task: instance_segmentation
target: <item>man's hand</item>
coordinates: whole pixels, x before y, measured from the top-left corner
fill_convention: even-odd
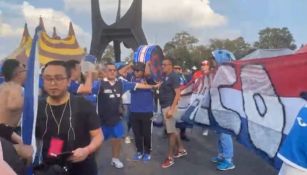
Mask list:
[[[75,149],[73,152],[72,150],[73,154],[69,159],[70,161],[74,163],[83,161],[84,160],[88,157],[89,153],[90,153],[88,148],[79,148]]]
[[[145,65],[147,66],[151,66],[151,62],[152,61],[148,60]]]
[[[166,112],[166,118],[168,119],[173,117],[174,111],[174,109],[173,111],[170,107]]]
[[[27,160],[27,164],[30,165],[32,161],[32,159],[33,149],[31,145],[19,144],[15,144],[14,147],[18,155],[22,158]]]
[[[154,89],[159,89],[162,83],[161,81],[156,84],[154,85],[153,86]]]

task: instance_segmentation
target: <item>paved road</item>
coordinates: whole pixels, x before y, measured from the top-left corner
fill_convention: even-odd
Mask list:
[[[159,128],[154,128],[153,133],[153,143],[152,160],[148,163],[132,161],[131,158],[134,153],[134,144],[123,144],[123,150],[121,158],[126,166],[122,169],[116,169],[110,165],[111,153],[111,149],[110,142],[105,142],[98,154],[97,159],[100,174],[107,175],[276,175],[277,173],[269,164],[237,143],[235,143],[235,156],[234,161],[236,165],[236,169],[223,172],[216,170],[214,165],[209,161],[211,157],[216,155],[216,144],[217,138],[215,132],[209,132],[209,136],[206,137],[201,135],[201,129],[197,128],[189,131],[187,133],[191,140],[190,142],[184,142],[185,145],[188,151],[188,156],[183,158],[177,159],[175,163],[172,167],[165,169],[160,168],[161,163],[165,157],[167,149],[167,139],[162,138],[162,130]]]

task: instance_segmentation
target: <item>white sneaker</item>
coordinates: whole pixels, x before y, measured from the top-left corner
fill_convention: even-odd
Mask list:
[[[208,136],[208,131],[209,133],[208,129],[204,129],[202,135],[204,136]]]
[[[126,135],[125,140],[124,142],[127,144],[130,144],[131,142],[131,140],[129,136],[127,136]]]
[[[123,163],[118,159],[116,158],[112,158],[111,165],[114,166],[114,167],[119,169],[124,167]]]

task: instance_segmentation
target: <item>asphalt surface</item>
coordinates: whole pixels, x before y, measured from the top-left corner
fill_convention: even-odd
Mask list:
[[[241,145],[234,141],[235,156],[234,161],[236,168],[232,170],[224,171],[216,170],[214,164],[210,162],[210,158],[216,155],[216,150],[217,136],[213,131],[209,131],[209,136],[202,136],[202,128],[195,128],[191,130],[187,130],[187,134],[190,139],[190,142],[183,142],[188,152],[186,157],[175,159],[175,163],[173,166],[166,169],[161,168],[160,166],[166,155],[168,142],[166,138],[163,138],[163,132],[161,128],[154,127],[152,139],[152,160],[148,162],[138,161],[132,161],[131,159],[135,152],[134,143],[126,144],[123,141],[121,159],[125,166],[123,169],[117,169],[111,166],[111,143],[108,141],[104,142],[103,145],[97,155],[97,159],[99,171],[99,175],[174,175],[277,175],[278,173],[274,168],[254,153],[246,149]]]

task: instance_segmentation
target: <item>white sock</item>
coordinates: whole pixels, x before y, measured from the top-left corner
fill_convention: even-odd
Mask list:
[[[112,161],[119,161],[119,159],[117,158],[112,158]]]

